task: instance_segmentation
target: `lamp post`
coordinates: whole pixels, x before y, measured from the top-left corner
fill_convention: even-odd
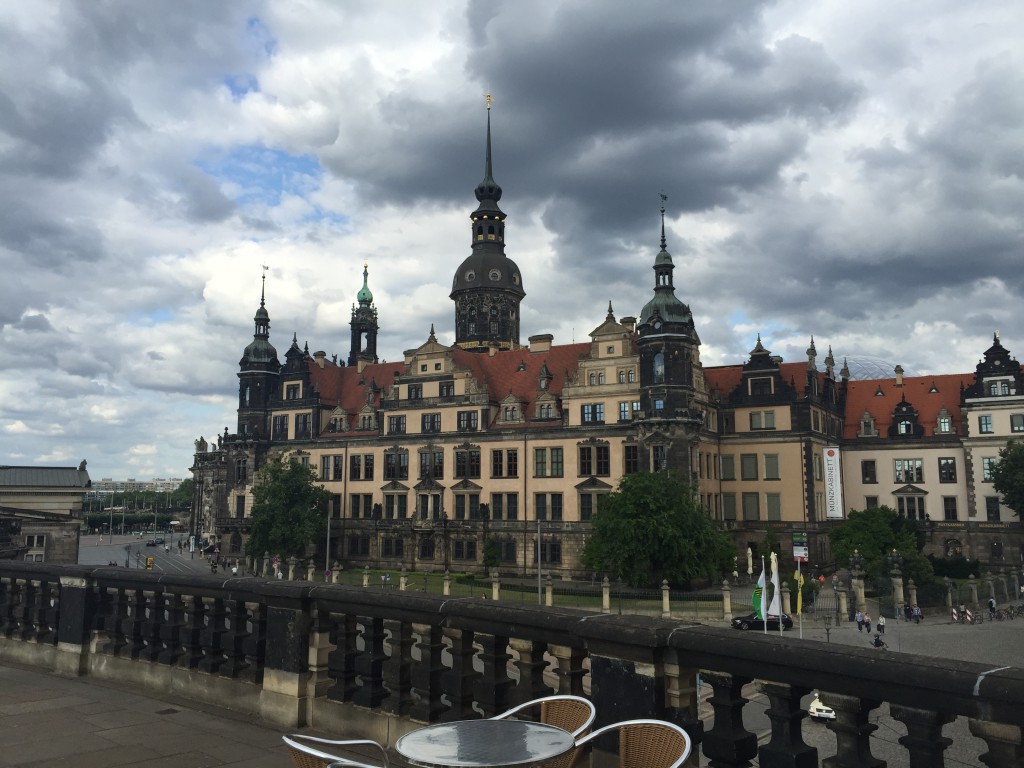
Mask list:
[[[832,617],[827,614],[823,617],[825,627],[827,642],[830,642],[830,634],[832,622]]]
[[[861,592],[862,588],[863,567],[864,559],[857,548],[850,558],[851,584],[854,591],[855,603],[854,610],[861,610],[862,596]]]
[[[840,606],[838,593],[839,575],[837,571],[832,578],[832,582],[835,604],[835,623],[836,627],[839,627],[841,622],[840,615]]]

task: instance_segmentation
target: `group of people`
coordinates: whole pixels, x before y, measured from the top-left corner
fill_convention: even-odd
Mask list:
[[[924,617],[919,605],[915,604],[911,606],[909,603],[905,603],[903,609],[904,616],[907,622],[913,621],[916,624],[923,620]]]
[[[858,632],[865,631],[870,634],[872,630],[872,617],[866,612],[858,610],[854,615],[854,619],[857,624]],[[884,634],[886,622],[884,615],[880,615],[876,626],[878,634]]]

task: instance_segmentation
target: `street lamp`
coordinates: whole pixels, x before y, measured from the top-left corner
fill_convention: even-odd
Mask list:
[[[841,622],[840,613],[840,606],[838,594],[839,574],[837,572],[833,574],[832,581],[835,606],[835,623],[836,627],[839,627]]]
[[[823,617],[825,627],[827,642],[830,642],[830,634],[832,622],[832,617],[827,614]]]
[[[887,557],[892,583],[892,588],[894,607],[894,618],[898,621],[900,613],[900,609],[897,603],[896,586],[896,579],[901,576],[900,568],[904,560],[894,547]]]

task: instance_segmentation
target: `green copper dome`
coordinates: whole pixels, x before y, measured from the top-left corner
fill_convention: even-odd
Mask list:
[[[368,287],[368,271],[367,264],[364,263],[364,269],[363,274],[364,280],[362,288],[357,292],[357,300],[360,305],[368,305],[372,303],[373,299],[372,293]]]

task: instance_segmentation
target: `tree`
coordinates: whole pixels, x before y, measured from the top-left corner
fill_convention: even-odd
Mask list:
[[[729,538],[707,514],[699,502],[695,490],[670,472],[630,474],[621,479],[618,490],[604,497],[592,521],[592,532],[585,545],[581,561],[589,569],[611,573],[633,586],[657,586],[664,579],[674,586],[688,585],[696,577],[716,578],[724,571],[731,571],[735,550]]]
[[[1019,517],[1024,508],[1024,441],[1009,441],[1006,446],[999,451],[999,459],[991,473],[994,488],[1001,495],[1003,503],[1012,509],[1015,515]]]
[[[326,506],[330,495],[322,485],[316,485],[317,476],[312,468],[292,458],[285,461],[273,458],[259,470],[254,478],[252,519],[246,553],[251,556],[260,556],[267,552],[287,556],[304,554],[309,544],[323,537],[326,530]]]
[[[833,554],[837,563],[845,565],[856,550],[863,558],[865,572],[872,575],[883,575],[889,572],[888,557],[895,549],[903,559],[902,573],[919,584],[931,578],[933,574],[930,562],[920,554],[921,544],[916,521],[899,516],[891,507],[884,506],[850,512],[847,520],[830,531],[829,535]]]

